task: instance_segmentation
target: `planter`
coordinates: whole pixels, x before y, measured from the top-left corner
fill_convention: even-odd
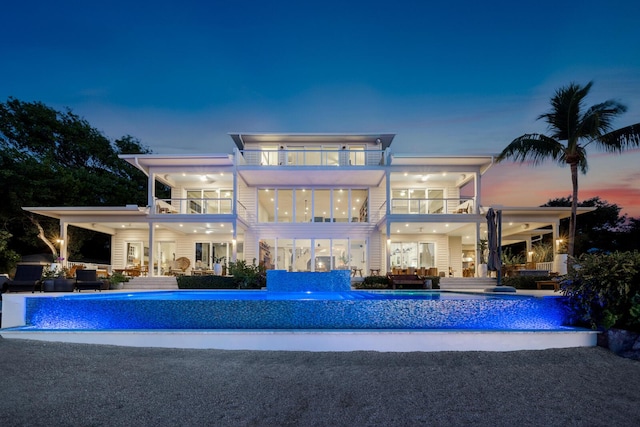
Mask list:
[[[556,254],[554,258],[554,271],[558,273],[560,275],[566,275],[567,273],[567,261],[568,255],[566,254]]]
[[[117,283],[111,283],[109,289],[114,290],[118,290],[123,289],[124,285],[124,283],[123,282],[119,282]]]
[[[43,281],[43,286],[42,290],[45,292],[53,292],[55,291],[54,286],[54,279],[47,279]]]
[[[222,265],[218,263],[216,263],[215,265],[214,263],[213,269],[214,275],[219,276],[223,275],[222,274]]]
[[[486,264],[479,264],[478,269],[478,276],[482,278],[486,278],[488,273],[488,265]]]
[[[73,292],[75,287],[75,280],[73,279],[69,279],[57,278],[59,279],[54,279],[54,291],[57,292]]]

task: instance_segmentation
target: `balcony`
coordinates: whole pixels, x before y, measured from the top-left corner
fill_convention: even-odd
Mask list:
[[[156,199],[151,211],[157,214],[233,214],[233,200],[230,198],[173,198],[171,199]]]
[[[241,150],[240,165],[258,166],[283,166],[294,167],[307,166],[346,167],[379,166],[384,164],[384,150],[360,150],[320,149],[316,150],[312,149],[281,149],[279,150]]]
[[[405,198],[397,199],[391,199],[391,214],[471,214],[475,213],[474,206],[474,200],[471,198],[454,198],[450,199],[440,198],[423,199]]]

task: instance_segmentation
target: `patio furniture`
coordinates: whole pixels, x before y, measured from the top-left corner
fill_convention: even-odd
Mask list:
[[[23,264],[17,266],[16,272],[13,280],[9,280],[3,285],[3,289],[8,292],[15,291],[15,292],[31,290],[33,294],[37,288],[40,292],[42,289],[41,279],[44,266],[42,265],[33,265]]]
[[[76,271],[76,280],[75,287],[78,291],[92,289],[95,291],[100,291],[103,289],[108,289],[108,282],[105,286],[105,281],[97,279],[97,270],[80,269]]]
[[[542,281],[536,281],[537,289],[542,289],[542,286],[553,286],[555,292],[559,290],[559,281],[555,280],[544,280]]]
[[[392,289],[397,289],[398,286],[408,289],[422,289],[426,288],[426,284],[425,280],[420,278],[418,275],[414,274],[413,275],[407,274],[388,274],[388,276]]]

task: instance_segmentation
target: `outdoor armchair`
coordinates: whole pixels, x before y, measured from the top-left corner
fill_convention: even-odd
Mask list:
[[[16,291],[14,292],[25,291],[30,291],[34,293],[36,289],[40,291],[42,286],[41,282],[44,265],[34,265],[22,264],[17,266],[16,272],[13,280],[9,280],[3,285],[3,289],[6,289],[7,292]]]
[[[105,286],[105,282],[97,279],[97,270],[79,269],[76,272],[76,282],[75,286],[78,291],[91,289],[96,290],[102,290]]]

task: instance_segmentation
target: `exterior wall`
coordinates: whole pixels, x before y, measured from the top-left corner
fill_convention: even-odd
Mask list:
[[[385,252],[382,244],[386,245],[386,240],[382,234],[377,232],[371,234],[369,238],[369,246],[368,244],[369,255],[368,256],[369,260],[368,264],[370,269],[380,269],[380,273],[383,274],[386,270],[386,263],[383,259],[383,255]]]
[[[452,268],[454,277],[463,277],[462,264],[462,238],[459,236],[450,236],[448,240],[449,240],[449,266]]]
[[[240,177],[236,177],[237,181],[237,201],[241,203],[238,204],[238,215],[247,221],[252,224],[256,224],[257,204],[257,197],[256,188],[248,187],[244,181]],[[243,213],[242,205],[247,209]]]
[[[385,216],[386,210],[387,195],[386,192],[386,180],[383,180],[379,186],[370,188],[369,193],[369,222],[375,223],[381,219],[384,214]]]

